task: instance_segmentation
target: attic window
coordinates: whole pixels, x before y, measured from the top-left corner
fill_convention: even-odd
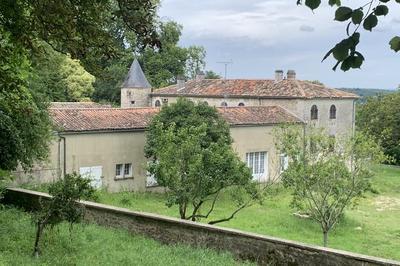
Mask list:
[[[311,120],[317,120],[318,118],[318,109],[316,105],[313,105],[311,108]]]

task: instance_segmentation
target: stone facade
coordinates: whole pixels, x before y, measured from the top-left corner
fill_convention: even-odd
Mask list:
[[[122,88],[121,91],[121,108],[126,108],[139,107],[150,106],[151,100],[150,98],[151,88]]]

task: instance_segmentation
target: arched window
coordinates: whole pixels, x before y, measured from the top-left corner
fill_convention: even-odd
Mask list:
[[[156,100],[155,103],[155,107],[160,107],[161,106],[161,102],[158,100]]]
[[[221,106],[226,107],[229,105],[225,102],[223,102],[222,101]]]
[[[335,105],[331,105],[330,109],[330,113],[329,118],[332,119],[336,119],[336,109]]]
[[[316,105],[313,105],[311,108],[311,120],[317,120],[318,118],[318,109]]]
[[[244,106],[246,105],[242,102],[241,102],[237,105],[240,106]]]

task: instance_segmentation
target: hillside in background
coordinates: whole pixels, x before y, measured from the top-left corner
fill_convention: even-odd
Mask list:
[[[359,102],[363,102],[365,101],[367,97],[374,96],[376,96],[388,94],[396,92],[396,90],[375,89],[356,88],[337,88],[340,90],[356,94],[360,96]]]

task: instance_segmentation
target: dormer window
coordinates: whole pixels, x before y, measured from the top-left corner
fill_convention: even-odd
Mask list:
[[[313,105],[311,108],[311,120],[317,120],[318,118],[318,109],[316,105]]]
[[[332,119],[336,119],[336,109],[335,105],[331,105],[330,109],[330,113],[329,118]]]

